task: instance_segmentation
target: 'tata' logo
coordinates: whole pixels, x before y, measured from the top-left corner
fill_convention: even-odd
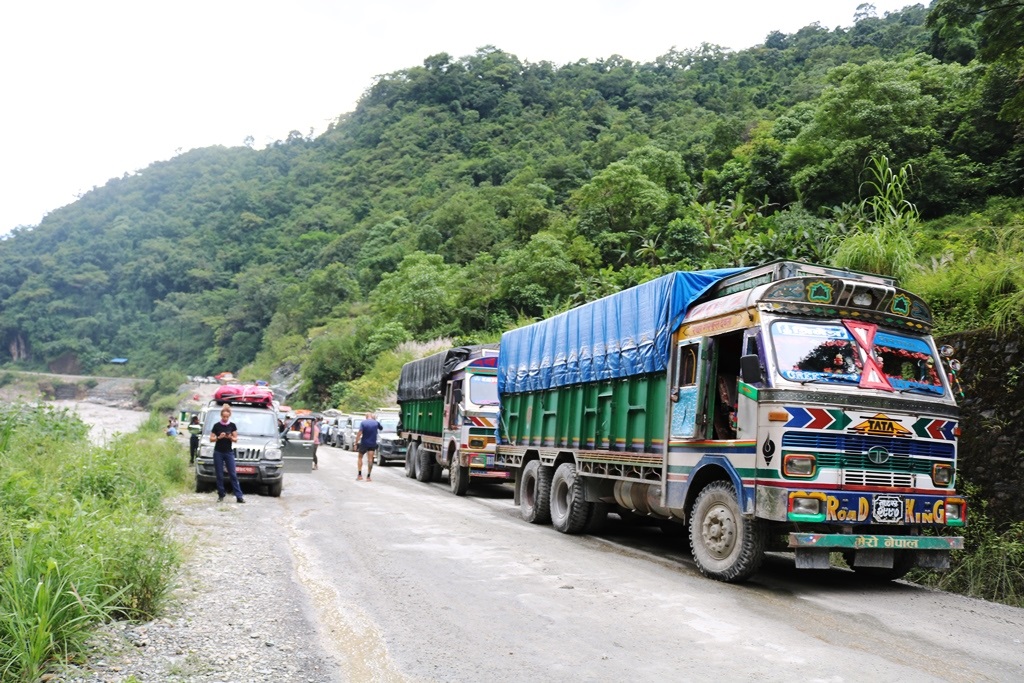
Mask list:
[[[851,431],[868,435],[894,437],[912,437],[912,432],[904,427],[897,421],[881,413],[872,416],[864,416],[864,421],[851,427]]]

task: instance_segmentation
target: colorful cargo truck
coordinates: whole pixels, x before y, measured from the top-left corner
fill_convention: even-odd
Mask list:
[[[457,496],[465,495],[472,481],[486,480],[499,482],[511,479],[511,472],[496,468],[494,460],[498,406],[496,367],[498,353],[495,346],[464,346],[451,349],[405,364],[402,368],[397,392],[401,413],[400,435],[408,442],[406,454],[406,475],[424,482],[439,480],[444,469],[448,469],[451,490]]]
[[[831,553],[841,553],[855,571],[880,579],[898,578],[915,566],[946,568],[951,550],[962,548],[963,539],[950,533],[965,524],[966,504],[955,492],[958,412],[943,361],[930,334],[932,316],[925,303],[889,278],[791,262],[778,262],[750,269],[674,273],[503,335],[498,366],[498,387],[502,408],[496,465],[515,471],[515,499],[527,521],[552,524],[563,533],[581,533],[599,522],[612,509],[685,524],[695,564],[706,577],[741,582],[756,573],[767,550],[792,550],[798,568],[829,568]]]

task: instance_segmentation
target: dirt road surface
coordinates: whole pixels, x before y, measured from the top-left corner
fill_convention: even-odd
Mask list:
[[[446,484],[425,484],[406,478],[400,467],[374,467],[372,482],[355,482],[355,455],[321,446],[319,471],[287,477],[281,498],[248,495],[246,505],[216,504],[214,494],[190,494],[177,503],[188,524],[179,525],[196,550],[188,571],[195,596],[203,593],[203,574],[215,564],[255,586],[265,584],[272,600],[244,606],[247,629],[261,633],[302,634],[291,659],[312,662],[299,670],[261,668],[250,680],[355,681],[901,681],[1024,681],[1024,610],[933,591],[903,582],[879,585],[862,582],[847,570],[797,571],[788,556],[772,556],[757,578],[740,586],[706,580],[697,572],[681,538],[669,538],[658,529],[614,523],[600,536],[568,536],[521,521],[507,486],[476,486],[465,499],[452,496]],[[190,607],[184,594],[190,627],[178,629],[182,640],[205,623],[230,624],[230,604],[220,611]],[[165,673],[142,680],[236,680],[229,675],[173,677]],[[230,548],[230,564],[205,561],[216,548]],[[192,646],[178,645],[177,653],[188,658]]]

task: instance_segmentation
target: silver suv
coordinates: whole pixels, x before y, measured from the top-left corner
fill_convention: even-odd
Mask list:
[[[235,445],[236,459],[236,472],[241,486],[266,487],[267,493],[274,498],[280,496],[283,488],[283,472],[282,450],[278,429],[278,417],[275,410],[266,408],[232,405],[232,420],[238,428],[238,440]],[[196,491],[201,492],[215,489],[216,477],[213,458],[213,444],[208,440],[212,427],[219,420],[221,405],[211,401],[201,412],[202,431],[199,452],[195,463]]]

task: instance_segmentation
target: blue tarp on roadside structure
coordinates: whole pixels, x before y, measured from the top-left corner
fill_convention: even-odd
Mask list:
[[[718,281],[744,269],[719,269],[703,271],[676,272],[589,303],[534,324],[504,333],[501,339],[498,363],[498,394],[509,394],[541,390],[580,383],[606,380],[666,370],[670,354],[671,334],[681,323],[689,306]]]

